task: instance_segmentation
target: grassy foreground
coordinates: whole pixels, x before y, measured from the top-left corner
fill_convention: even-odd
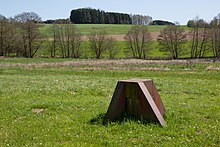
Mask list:
[[[0,59],[0,146],[133,146],[137,145],[150,146],[219,146],[220,140],[220,72],[213,70],[220,67],[220,63],[205,63],[193,64],[187,67],[186,62],[146,62],[141,60],[97,61],[57,59]],[[158,124],[150,123],[144,124],[138,120],[134,120],[126,119],[122,122],[116,122],[106,126],[102,125],[103,116],[106,112],[116,85],[118,80],[130,78],[148,78],[153,79],[155,83],[167,111],[165,117],[168,126],[163,128]]]

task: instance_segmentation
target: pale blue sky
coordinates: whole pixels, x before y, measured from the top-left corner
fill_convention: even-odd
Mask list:
[[[139,14],[152,16],[154,20],[159,19],[171,21],[173,22],[176,21],[180,22],[182,24],[186,24],[188,20],[196,17],[197,15],[207,21],[209,21],[220,12],[220,0],[180,0],[182,1],[174,0],[114,0],[65,0],[61,1],[55,0],[0,0],[0,14],[1,14],[7,17],[12,17],[17,14],[24,12],[35,12],[41,16],[43,20],[52,19],[64,18],[68,18],[72,9],[90,7],[103,10],[105,11],[122,12],[130,14]]]

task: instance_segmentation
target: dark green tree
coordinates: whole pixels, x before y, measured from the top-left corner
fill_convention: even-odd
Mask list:
[[[73,10],[71,12],[70,19],[72,23],[79,24],[131,24],[132,22],[130,16],[131,15],[121,13],[105,12],[101,10],[98,9],[98,10],[90,8],[81,8],[83,9],[79,9]]]
[[[151,22],[150,25],[176,25],[173,23],[168,21],[160,20],[155,20]]]
[[[192,27],[196,24],[194,24],[194,20],[189,20],[187,23],[187,27]]]

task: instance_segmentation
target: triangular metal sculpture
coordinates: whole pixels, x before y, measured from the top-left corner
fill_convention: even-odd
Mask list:
[[[116,88],[111,101],[108,109],[104,119],[104,123],[107,123],[111,121],[119,119],[124,112],[141,118],[144,120],[149,120],[159,122],[162,126],[166,126],[166,123],[163,117],[166,111],[162,101],[153,82],[153,80],[139,79],[131,79],[129,80],[122,80],[118,81]]]

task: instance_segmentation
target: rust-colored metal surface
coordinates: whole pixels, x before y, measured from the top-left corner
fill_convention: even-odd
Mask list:
[[[166,123],[163,117],[166,111],[162,101],[153,82],[153,80],[147,79],[131,79],[127,80],[122,80],[118,81],[117,85],[110,104],[104,119],[104,123],[119,119],[124,112],[131,115],[142,118],[142,119],[146,120],[150,120],[159,122],[162,126],[166,126]]]

